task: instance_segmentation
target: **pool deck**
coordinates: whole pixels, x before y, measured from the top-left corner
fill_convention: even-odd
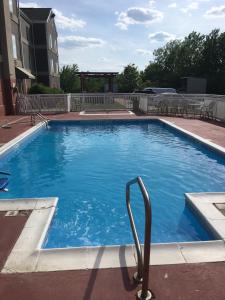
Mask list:
[[[176,117],[153,116],[149,116],[123,115],[119,115],[115,116],[105,115],[100,116],[98,115],[91,115],[87,116],[76,113],[69,113],[65,114],[62,114],[45,116],[52,120],[87,120],[110,119],[157,119],[164,119],[171,122],[180,127],[191,132],[211,141],[225,148],[225,124],[211,123],[196,119],[188,119]],[[0,124],[1,126],[4,122],[8,122],[12,123],[9,129],[0,128],[0,145],[9,141],[25,131],[31,127],[30,118],[29,116],[0,116]]]
[[[90,299],[94,300],[121,299],[135,299],[136,292],[139,288],[132,283],[132,276],[135,270],[134,268],[120,268],[115,269],[101,269],[74,271],[45,272],[17,274],[0,274],[0,299],[9,300],[14,299],[23,300],[50,299],[59,300],[82,299],[86,300]],[[218,263],[188,264],[157,266],[152,266],[150,270],[150,286],[155,295],[157,300],[163,300],[167,299],[176,300],[202,299],[206,300],[210,299],[220,300],[225,299],[224,279],[225,277],[225,262]],[[5,262],[20,234],[27,220],[26,216],[5,217],[1,212],[0,217],[0,260],[1,270]],[[159,117],[167,120],[184,129],[192,132],[221,146],[225,147],[225,127],[198,120],[186,119],[171,117]],[[0,117],[0,125],[6,120],[10,122],[19,121],[20,123],[11,125],[12,128],[6,129],[0,128],[0,144],[6,143],[31,127],[29,117],[13,116],[11,117]],[[70,113],[68,114],[49,116],[49,119],[68,120],[99,119],[99,116],[81,116],[76,113]],[[143,116],[111,116],[101,116],[101,119],[115,119],[154,118]]]
[[[135,299],[135,295],[138,287],[133,284],[132,278],[135,268],[112,269],[72,271],[14,274],[0,274],[0,299],[9,300],[38,300],[42,299],[55,300],[72,300],[77,299],[90,300],[118,300],[123,300]],[[157,300],[163,300],[167,299],[172,300],[197,300],[201,299],[208,300],[225,300],[224,280],[225,276],[225,263],[208,263],[206,264],[193,264],[162,266],[154,266],[150,268],[150,286],[155,295]],[[25,216],[11,217],[5,217],[0,214],[0,264],[3,265],[19,235],[27,219]]]

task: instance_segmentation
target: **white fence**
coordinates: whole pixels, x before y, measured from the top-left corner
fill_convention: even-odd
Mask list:
[[[63,113],[68,112],[68,95],[64,94],[52,95],[39,94],[37,95],[19,95],[18,99],[17,100],[17,107],[18,113],[22,114],[41,113]]]
[[[225,121],[225,95],[213,95],[183,94],[163,94],[159,95],[139,94],[110,93],[88,94],[82,93],[84,94],[69,94],[47,95],[42,94],[40,95],[19,95],[17,103],[17,109],[19,114],[43,113],[47,114],[54,113],[63,113],[72,111],[77,112],[84,110],[122,110],[126,109],[133,110],[138,109],[147,114],[164,114],[175,113],[175,114],[185,108],[186,113],[190,112],[199,113],[202,108],[207,107],[211,107],[213,117],[217,119]]]
[[[210,113],[210,116],[221,121],[225,121],[225,95],[195,94],[172,94],[150,95],[144,94],[140,97],[139,108],[143,113],[149,114],[175,114],[181,111],[186,113],[200,114],[206,112]]]
[[[137,94],[114,93],[110,93],[90,94],[86,94],[82,93],[84,94],[71,94],[70,107],[70,111],[93,110],[97,109],[97,110],[101,109],[106,110],[118,110],[131,109],[132,111],[135,101],[139,101],[139,95]]]
[[[61,113],[73,111],[92,110],[122,110],[126,109],[133,110],[135,103],[139,103],[139,94],[128,94],[116,93],[86,94],[71,94],[49,95],[19,95],[18,100],[17,106],[19,114],[27,114],[39,112],[40,113]]]

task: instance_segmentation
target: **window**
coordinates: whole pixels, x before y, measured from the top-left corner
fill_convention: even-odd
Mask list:
[[[54,64],[53,59],[50,59],[50,73],[53,74],[54,74]]]
[[[11,13],[13,13],[13,2],[12,1],[14,0],[9,0],[9,8]]]
[[[55,73],[58,74],[59,72],[59,66],[57,61],[55,64]]]
[[[13,57],[15,59],[17,59],[17,50],[16,41],[16,37],[13,33],[12,36],[12,43]]]
[[[54,48],[57,53],[57,40],[55,40],[54,43]]]
[[[52,35],[50,33],[49,38],[49,47],[51,50],[53,46],[52,43]]]
[[[27,25],[26,27],[26,35],[27,41],[30,41],[30,29]]]

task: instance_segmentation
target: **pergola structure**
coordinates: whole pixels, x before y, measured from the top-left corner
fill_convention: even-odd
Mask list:
[[[118,72],[76,72],[76,73],[80,78],[81,93],[85,91],[85,79],[90,78],[104,78],[108,79],[109,88],[109,92],[113,92],[113,80],[118,74]]]

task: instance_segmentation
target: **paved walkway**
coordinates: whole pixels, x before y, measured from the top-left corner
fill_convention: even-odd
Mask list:
[[[132,281],[132,276],[135,268],[123,269],[90,270],[82,271],[54,272],[23,274],[0,274],[0,299],[5,300],[38,300],[42,299],[53,300],[77,300],[75,299],[92,300],[123,300],[135,299],[135,295],[138,288]],[[205,264],[193,264],[162,266],[157,266],[151,267],[150,274],[150,286],[155,295],[157,300],[225,300],[225,294],[224,282],[225,278],[225,263],[209,263]],[[5,217],[2,213],[0,216],[0,266],[2,267],[19,235],[25,223],[27,217],[22,216],[12,217]],[[225,128],[198,120],[193,120],[178,118],[165,118],[183,128],[191,131],[220,145],[225,147]],[[17,117],[4,118],[11,121],[19,120],[19,124],[12,124],[12,129],[4,129],[0,128],[0,143],[4,143],[15,137],[30,127],[28,116],[21,120],[17,115]],[[93,116],[89,117],[85,116],[82,117],[75,113],[60,115],[49,117],[52,119],[96,119],[100,117]],[[134,115],[127,118],[134,118]],[[119,118],[125,118],[120,115]],[[113,118],[109,116],[106,118]],[[2,118],[0,122],[2,125]]]

